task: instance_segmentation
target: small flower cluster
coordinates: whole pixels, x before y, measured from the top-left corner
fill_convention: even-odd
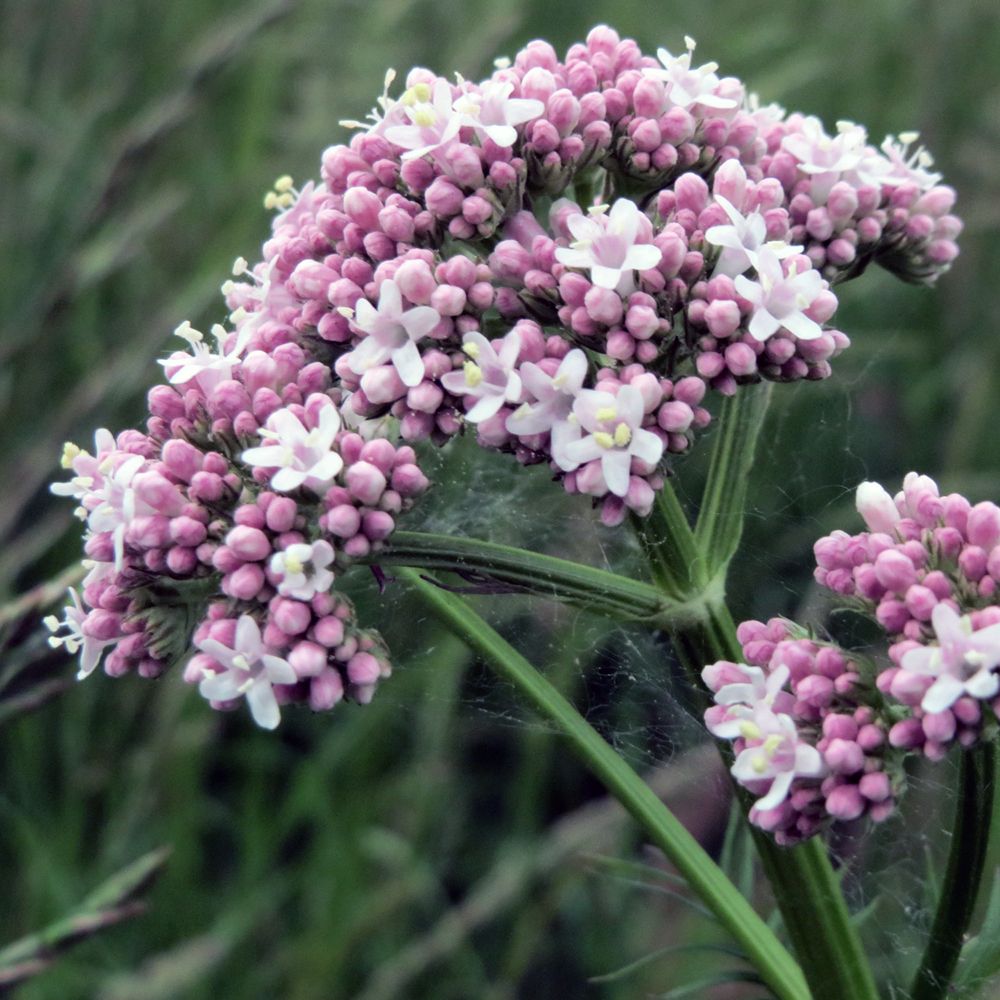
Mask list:
[[[379,678],[391,672],[388,657],[379,636],[359,629],[349,602],[332,591],[338,569],[376,549],[395,527],[395,517],[428,487],[411,448],[377,436],[369,440],[343,427],[335,393],[312,392],[302,402],[281,406],[273,371],[268,385],[255,386],[264,369],[288,363],[289,351],[277,351],[245,366],[236,361],[225,374],[233,377],[215,383],[212,367],[172,357],[165,362],[173,384],[153,389],[148,434],[125,430],[116,440],[106,429],[96,433],[95,455],[68,445],[63,464],[75,474],[69,482],[53,484],[53,492],[76,499],[87,530],[88,573],[80,596],[74,591],[64,620],[48,619],[52,642],[80,655],[80,677],[88,676],[103,658],[108,675],[134,671],[153,678],[187,655],[192,641],[200,651],[186,666],[183,676],[217,707],[232,707],[244,695],[256,722],[271,729],[279,722],[278,702],[307,701],[314,710],[331,709],[345,694],[358,702],[369,701]],[[285,400],[300,396],[300,384],[317,381],[304,367],[284,388]],[[243,448],[255,437],[264,443]]]
[[[602,25],[560,60],[549,44],[535,40],[480,83],[413,68],[394,97],[392,72],[372,114],[349,142],[324,151],[318,183],[279,178],[263,202],[275,215],[258,263],[239,258],[222,289],[230,317],[206,336],[186,323],[176,330],[187,346],[162,360],[166,382],[149,391],[146,433],[100,434],[95,455],[68,454],[75,480],[56,489],[79,499],[94,567],[66,615],[66,647],[82,649],[86,673],[107,649],[106,670],[158,674],[196,638],[201,644],[193,676],[212,703],[227,704],[242,690],[259,720],[274,721],[277,701],[297,697],[325,707],[333,692],[332,669],[346,692],[363,701],[386,664],[380,648],[328,605],[336,571],[377,548],[428,483],[408,442],[444,443],[471,424],[483,446],[508,451],[524,464],[547,463],[565,491],[589,495],[608,526],[650,511],[668,464],[709,421],[708,393],[732,394],[744,383],[825,378],[848,337],[828,325],[838,304],[831,286],[878,260],[910,279],[932,281],[953,259],[959,224],[925,152],[890,141],[877,151],[857,125],[827,137],[817,120],[760,106],[739,81],[693,63],[694,42],[678,57],[661,48],[655,59]],[[344,639],[327,619],[345,620]]]
[[[889,661],[880,667],[827,643],[818,642],[783,620],[743,623],[738,632],[746,664],[716,663],[702,675],[716,699],[705,720],[719,738],[735,739],[738,758],[732,773],[752,791],[763,794],[750,817],[785,843],[812,834],[829,818],[847,820],[866,815],[877,821],[888,815],[903,784],[902,762],[907,754],[917,752],[939,761],[953,744],[968,747],[995,736],[1000,709],[1000,609],[995,579],[1000,572],[1000,507],[988,501],[974,505],[958,493],[942,496],[931,478],[910,472],[895,498],[876,483],[862,483],[857,492],[857,507],[869,530],[853,535],[838,530],[816,542],[817,580],[885,630]]]

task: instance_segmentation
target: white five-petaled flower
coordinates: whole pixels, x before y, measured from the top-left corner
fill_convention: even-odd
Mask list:
[[[757,280],[753,281],[742,275],[735,277],[735,292],[752,303],[754,308],[748,331],[758,341],[765,341],[782,328],[801,340],[816,339],[823,332],[820,324],[806,315],[805,311],[826,288],[826,283],[815,269],[808,268],[799,273],[793,267],[787,275],[773,250],[764,245],[757,254]]]
[[[438,149],[455,139],[462,125],[461,117],[454,111],[451,85],[443,78],[437,78],[432,88],[428,83],[417,83],[403,94],[395,109],[401,109],[409,120],[409,124],[392,126],[385,129],[384,134],[388,141],[406,150],[401,157],[404,161],[421,157]]]
[[[171,384],[180,385],[195,381],[203,393],[210,393],[220,382],[230,379],[234,368],[238,363],[243,349],[237,345],[227,354],[224,350],[224,343],[228,335],[224,328],[217,324],[213,326],[211,331],[216,343],[215,351],[208,346],[202,333],[194,329],[187,320],[174,330],[177,336],[189,343],[192,353],[176,352],[158,362],[169,371],[168,380]]]
[[[658,48],[657,53],[663,68],[655,67],[643,69],[643,76],[660,80],[665,84],[666,96],[673,105],[686,108],[698,105],[708,108],[721,110],[737,108],[738,100],[715,94],[720,82],[716,72],[718,64],[711,62],[696,68],[691,68],[691,59],[696,46],[693,39],[685,37],[687,50],[683,55],[674,56],[664,48]]]
[[[102,462],[99,468],[101,480],[91,491],[84,503],[93,504],[87,519],[88,528],[97,533],[111,532],[115,555],[115,570],[121,570],[123,561],[125,533],[136,516],[154,513],[154,509],[137,496],[133,481],[147,461],[143,456],[112,451]]]
[[[280,595],[302,601],[311,600],[316,594],[328,592],[334,583],[334,572],[328,568],[334,560],[334,550],[330,543],[321,539],[312,544],[296,543],[273,555],[270,561],[270,570],[279,580],[277,588]]]
[[[441,383],[447,391],[457,395],[471,396],[477,402],[464,414],[473,424],[485,420],[497,414],[504,404],[520,402],[523,390],[520,376],[515,366],[521,346],[520,335],[515,329],[504,337],[499,354],[481,333],[475,331],[464,334],[463,349],[468,358],[461,369],[447,373],[441,378]]]
[[[762,668],[741,664],[732,664],[747,679],[742,682],[735,682],[724,685],[714,694],[716,705],[724,706],[726,710],[722,718],[708,725],[709,731],[720,739],[734,739],[742,734],[741,728],[744,722],[751,717],[758,706],[773,710],[776,701],[782,693],[790,675],[789,669],[782,664],[766,675]]]
[[[514,85],[508,82],[490,81],[484,83],[479,91],[469,91],[459,96],[452,104],[462,126],[471,128],[480,139],[488,138],[497,146],[507,148],[513,146],[517,139],[516,127],[540,116],[546,108],[540,100],[511,98]]]
[[[653,468],[662,456],[664,446],[661,437],[641,427],[644,411],[641,393],[634,386],[626,385],[616,395],[600,390],[581,390],[574,401],[573,414],[578,435],[581,427],[590,433],[570,441],[563,445],[560,466],[565,471],[573,471],[584,463],[599,460],[604,481],[609,492],[619,497],[625,497],[628,491],[631,464],[633,456]]]
[[[85,633],[83,626],[87,614],[75,589],[71,587],[68,591],[71,597],[72,603],[64,608],[64,618],[61,622],[55,615],[48,616],[43,620],[45,625],[51,634],[48,640],[49,645],[55,648],[62,646],[72,655],[80,652],[80,663],[76,679],[82,680],[91,674],[99,662],[105,648],[118,642],[121,636],[104,639],[98,639]],[[59,635],[60,629],[66,629],[66,635]]]
[[[567,217],[566,224],[576,241],[569,246],[555,249],[555,258],[567,267],[589,270],[593,284],[597,287],[616,290],[624,296],[635,289],[633,271],[655,268],[662,258],[662,250],[650,243],[637,243],[641,223],[647,220],[636,204],[628,199],[618,199],[607,214],[605,205],[590,210],[590,215],[577,214]]]
[[[52,483],[49,488],[54,495],[83,500],[104,480],[99,468],[103,461],[117,446],[113,435],[107,429],[101,428],[95,432],[95,451],[93,455],[70,442],[65,443],[60,465],[65,469],[71,469],[74,475],[70,480]]]
[[[343,461],[339,453],[332,448],[341,426],[340,416],[333,402],[328,400],[322,407],[316,428],[307,429],[295,414],[288,409],[277,410],[268,419],[259,435],[269,443],[243,451],[241,459],[249,465],[278,470],[270,478],[270,487],[281,492],[289,492],[303,486],[318,493],[330,483],[343,467]]]
[[[881,145],[881,149],[886,158],[888,167],[880,178],[882,183],[893,187],[909,181],[917,184],[921,190],[926,190],[935,186],[942,180],[942,175],[930,169],[935,162],[932,156],[923,146],[919,146],[911,153],[910,146],[918,140],[919,136],[917,132],[905,132],[896,137],[888,135]]]
[[[801,130],[787,134],[782,140],[782,148],[795,157],[802,172],[813,176],[809,192],[811,200],[818,204],[824,204],[831,188],[843,175],[859,168],[868,154],[867,135],[863,127],[848,121],[837,121],[837,135],[831,137],[826,133],[820,120],[813,116],[808,116],[803,121]]]
[[[748,710],[740,723],[739,735],[744,739],[745,745],[731,768],[732,774],[744,785],[767,780],[771,782],[767,792],[755,804],[756,810],[765,811],[776,808],[784,802],[796,777],[819,777],[825,774],[826,768],[818,749],[802,740],[791,717],[782,713],[776,713],[765,702],[759,702]]]
[[[562,360],[554,375],[550,377],[542,368],[530,362],[523,364],[519,370],[524,387],[533,401],[524,403],[507,418],[506,427],[509,432],[522,437],[551,432],[551,455],[558,465],[563,463],[563,448],[579,430],[569,421],[574,401],[581,390],[587,373],[587,361],[585,353],[579,349],[572,349]]]
[[[227,702],[245,697],[254,721],[263,728],[274,729],[280,721],[280,710],[272,688],[273,684],[294,684],[298,679],[292,666],[284,659],[273,654],[263,642],[258,624],[250,615],[242,615],[237,622],[233,649],[212,638],[204,639],[197,644],[199,650],[218,662],[224,669],[220,672],[206,671],[199,685],[201,695],[211,701]]]
[[[705,233],[705,241],[722,248],[712,275],[724,275],[735,278],[757,264],[758,251],[763,247],[770,249],[779,260],[800,252],[803,248],[778,240],[766,241],[766,224],[763,216],[758,210],[745,215],[735,208],[729,200],[718,194],[714,199],[722,206],[730,220],[730,225],[711,226]]]
[[[933,610],[931,620],[938,642],[938,646],[924,646],[910,650],[902,656],[901,665],[903,669],[920,675],[934,677],[934,682],[924,695],[921,706],[926,712],[939,712],[951,707],[960,697],[967,695],[980,700],[991,700],[1000,689],[1000,677],[995,670],[1000,664],[1000,623],[974,631],[970,616],[961,616],[945,603],[938,603]]]
[[[357,302],[352,324],[367,337],[347,356],[347,362],[352,371],[360,375],[372,367],[391,361],[403,383],[410,387],[418,385],[424,378],[425,370],[417,345],[418,341],[429,334],[440,321],[440,313],[428,306],[417,306],[403,310],[401,291],[393,280],[386,280],[381,285],[377,309],[364,297]]]

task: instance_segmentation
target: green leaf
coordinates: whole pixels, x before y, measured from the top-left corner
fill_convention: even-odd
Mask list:
[[[735,949],[720,944],[710,943],[695,943],[697,944],[669,946],[657,950],[641,957],[611,972],[589,978],[590,983],[605,983],[618,981],[627,977],[664,957],[679,954],[703,951],[712,951],[732,957],[741,958],[742,954]],[[759,978],[755,978],[753,982],[760,982]]]
[[[982,924],[978,934],[969,940],[963,947],[954,986],[957,996],[971,996],[989,980],[1000,974],[1000,870],[994,875]]]

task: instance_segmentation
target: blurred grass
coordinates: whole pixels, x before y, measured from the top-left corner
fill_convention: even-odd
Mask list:
[[[678,0],[667,7],[621,0],[611,10],[590,0],[447,5],[426,0],[116,3],[106,0],[3,0],[0,4],[0,341],[0,604],[49,578],[78,557],[78,525],[45,492],[63,440],[136,423],[171,329],[183,318],[212,323],[223,314],[217,290],[237,254],[252,258],[267,229],[259,198],[276,175],[314,176],[322,147],[345,137],[336,121],[366,113],[388,67],[421,64],[474,76],[536,35],[563,49],[605,19],[650,49],[696,36],[700,51],[768,98],[833,120],[862,120],[875,136],[917,127],[931,146],[968,222],[959,263],[934,291],[903,287],[880,273],[843,288],[840,322],[855,342],[827,384],[779,390],[752,494],[753,512],[731,590],[737,615],[788,613],[810,603],[810,542],[851,515],[851,486],[865,476],[891,483],[915,467],[979,498],[1000,496],[1000,449],[997,444],[1000,179],[1000,18],[993,3],[921,0],[752,2]],[[98,678],[0,727],[0,944],[39,929],[69,911],[94,885],[162,842],[174,850],[147,915],[80,946],[20,993],[26,1000],[394,996],[447,998],[599,997],[617,1000],[659,991],[715,968],[707,956],[666,954],[623,980],[587,983],[665,945],[716,940],[698,916],[573,862],[578,847],[633,856],[631,828],[604,822],[599,789],[468,655],[391,588],[383,601],[366,585],[358,593],[369,621],[386,627],[400,669],[371,706],[318,717],[292,712],[278,737],[254,730],[246,717],[209,714],[173,677],[159,684]],[[491,602],[495,618],[575,695],[592,720],[639,765],[673,760],[672,800],[709,840],[721,841],[725,796],[706,797],[704,775],[679,753],[698,738],[669,685],[667,651],[651,639],[584,616],[506,598]],[[507,460],[463,447],[437,462],[438,476],[473,484],[476,510],[455,488],[438,490],[419,516],[437,529],[478,531],[595,561],[629,562],[630,549],[573,503],[553,499],[540,469],[523,475],[510,496]],[[868,940],[884,971],[901,972],[918,943],[924,849],[939,850],[942,777],[926,774],[902,820],[866,843],[841,842],[844,855],[879,872],[886,895]],[[27,624],[2,620],[4,666],[66,678],[71,666],[40,649]],[[680,464],[682,489],[697,496],[705,449]],[[566,515],[543,523],[530,516],[543,496]],[[756,991],[727,986],[704,997],[754,997]]]

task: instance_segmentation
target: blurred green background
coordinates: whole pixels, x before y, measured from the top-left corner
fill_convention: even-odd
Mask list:
[[[911,288],[877,272],[841,289],[840,325],[855,341],[826,384],[778,387],[752,492],[752,512],[730,589],[736,618],[815,610],[810,570],[811,541],[834,526],[852,526],[852,487],[866,476],[893,485],[913,467],[977,499],[1000,499],[1000,252],[1000,15],[994,2],[681,0],[668,4],[568,0],[444,3],[421,0],[237,2],[230,0],[1,0],[0,5],[0,413],[0,694],[40,702],[33,713],[0,711],[0,945],[68,913],[99,882],[155,846],[173,846],[166,872],[149,896],[151,912],[82,944],[18,992],[29,1000],[200,998],[484,998],[629,998],[655,994],[739,962],[715,951],[655,951],[725,941],[724,935],[646,864],[635,833],[592,780],[478,663],[393,588],[381,599],[361,569],[356,594],[369,624],[383,625],[399,669],[370,707],[343,706],[329,716],[289,711],[278,735],[258,731],[244,713],[222,718],[173,677],[158,683],[97,677],[64,691],[73,667],[44,646],[36,621],[11,602],[79,558],[79,526],[46,491],[65,438],[89,443],[93,428],[136,425],[174,325],[222,319],[219,285],[237,254],[253,259],[269,225],[260,199],[277,175],[316,176],[320,150],[347,137],[337,120],[364,116],[381,90],[384,70],[420,64],[477,78],[534,36],[562,49],[605,20],[651,51],[697,37],[699,54],[788,108],[865,123],[873,137],[918,128],[960,199],[962,257],[935,290]],[[670,678],[669,649],[656,637],[553,606],[506,597],[478,601],[657,786],[712,850],[722,849],[727,788]],[[508,540],[628,570],[635,555],[627,538],[596,527],[586,507],[555,495],[539,469],[512,478],[509,461],[460,444],[428,460],[441,487],[408,524]],[[926,921],[927,866],[940,858],[948,768],[923,775],[901,816],[873,837],[837,841],[857,909],[882,892],[864,932],[882,976],[905,976]],[[681,494],[697,497],[706,448],[677,463]],[[704,985],[685,995],[708,998],[760,997],[762,988]],[[728,842],[724,860],[750,886],[740,842]],[[649,954],[653,959],[625,977],[606,975]]]

